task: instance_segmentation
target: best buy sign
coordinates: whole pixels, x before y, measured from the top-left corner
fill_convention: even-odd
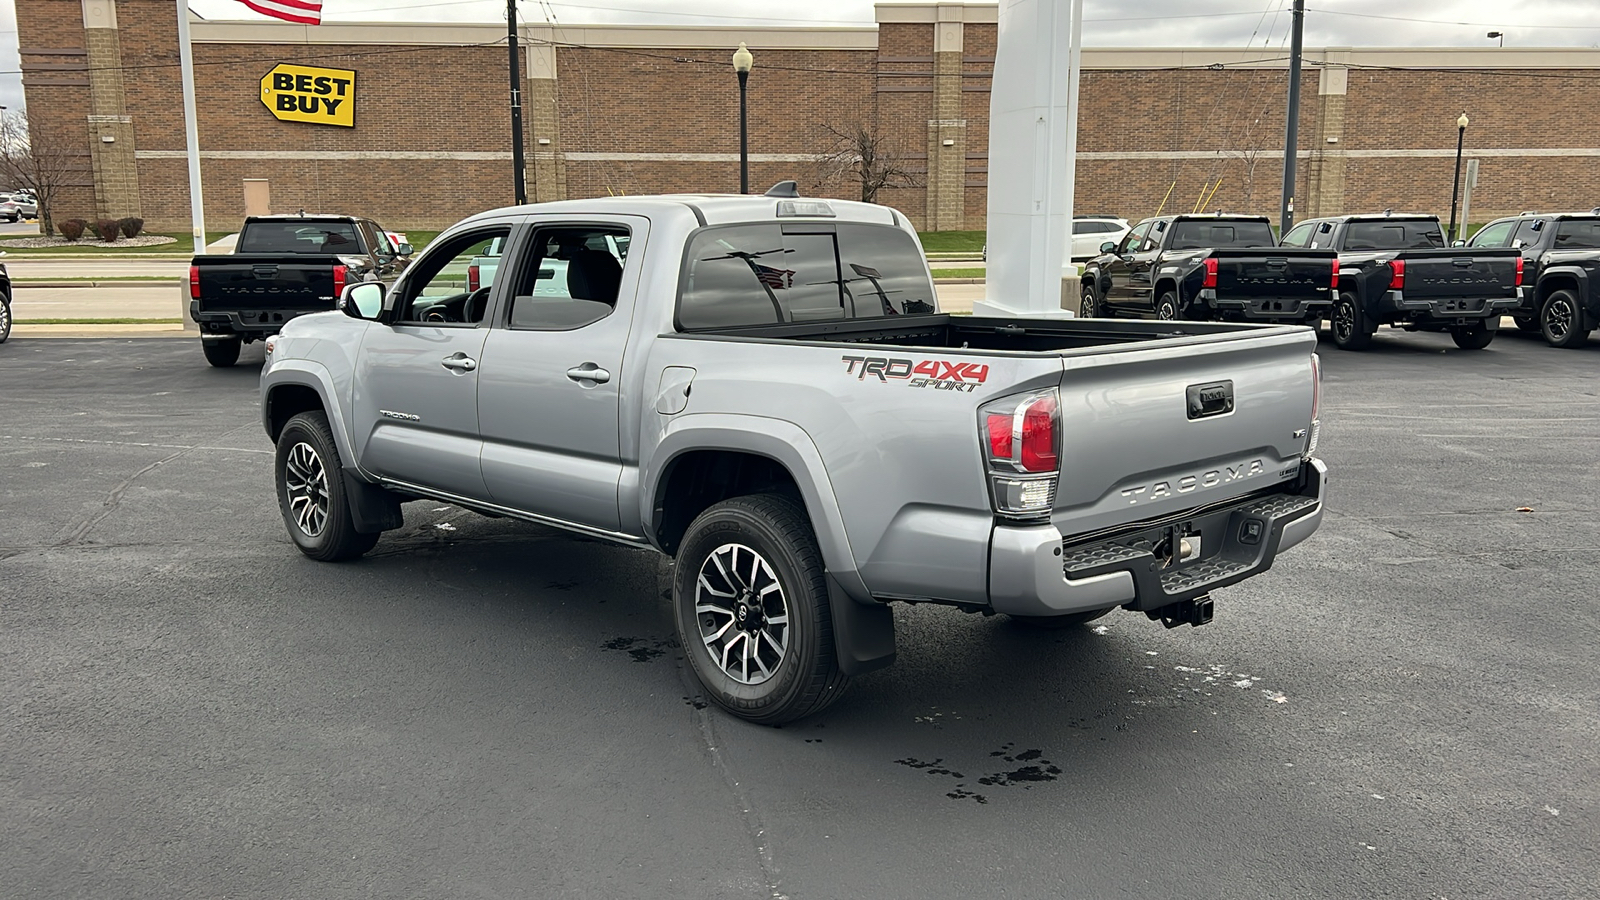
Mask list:
[[[261,78],[261,101],[279,120],[354,127],[355,74],[353,70],[332,69],[280,64]]]

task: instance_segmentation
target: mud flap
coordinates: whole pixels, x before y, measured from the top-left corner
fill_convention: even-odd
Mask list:
[[[355,531],[359,533],[378,533],[403,527],[403,515],[399,499],[395,494],[377,485],[373,485],[358,478],[347,468],[342,473],[346,497]]]
[[[838,664],[845,675],[854,676],[889,666],[895,661],[896,653],[893,613],[888,604],[863,604],[848,596],[830,574],[826,576]]]

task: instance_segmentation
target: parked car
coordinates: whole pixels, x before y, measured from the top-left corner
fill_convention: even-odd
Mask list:
[[[1101,245],[1102,254],[1086,264],[1081,281],[1080,316],[1269,322],[1280,324],[1316,324],[1330,306],[1337,268],[1333,251],[1279,248],[1266,217],[1205,214],[1160,217],[1143,220],[1117,243],[1107,241]]]
[[[1466,245],[1473,248],[1511,248],[1520,252],[1523,266],[1522,303],[1510,312],[1520,330],[1539,332],[1551,346],[1566,348],[1583,347],[1592,331],[1600,325],[1600,207],[1585,213],[1544,214],[1528,213],[1496,220],[1482,227]]]
[[[1091,259],[1102,253],[1101,247],[1108,242],[1118,245],[1130,229],[1130,224],[1125,220],[1113,217],[1096,217],[1080,216],[1073,219],[1071,230],[1069,261],[1074,262]]]
[[[191,318],[199,325],[205,357],[212,366],[226,367],[236,363],[242,345],[267,336],[298,315],[332,309],[345,284],[372,279],[393,278],[407,266],[410,246],[392,247],[378,224],[364,217],[283,215],[247,217],[231,254],[199,254],[191,260],[188,294]]]
[[[1459,348],[1473,349],[1487,348],[1498,329],[1500,317],[1519,306],[1524,264],[1515,250],[1449,248],[1445,246],[1440,221],[1434,216],[1385,213],[1308,219],[1294,227],[1282,238],[1284,247],[1333,249],[1339,253],[1339,287],[1330,316],[1333,341],[1340,349],[1357,350],[1366,347],[1380,324],[1411,331],[1448,332]]]
[[[22,217],[19,206],[13,201],[9,199],[0,199],[0,219],[9,223],[17,223]]]
[[[32,219],[37,218],[38,212],[37,202],[31,194],[24,192],[17,192],[6,194],[0,194],[0,202],[9,202],[15,206],[21,218]]]
[[[833,703],[853,676],[894,660],[893,601],[929,602],[1009,615],[1040,628],[1076,625],[1122,606],[1172,626],[1209,621],[1212,591],[1260,573],[1320,525],[1326,468],[1313,457],[1319,429],[1315,334],[1303,328],[1215,323],[1117,323],[940,315],[926,260],[908,218],[880,205],[795,198],[792,188],[772,196],[605,197],[487,211],[445,230],[393,284],[348,284],[336,312],[297,317],[270,340],[261,379],[262,423],[276,445],[275,486],[287,533],[303,554],[326,562],[361,556],[403,521],[402,503],[426,497],[676,556],[672,603],[686,662],[712,701],[746,720],[779,724]],[[498,237],[498,272],[480,304],[459,287],[460,269]],[[566,263],[563,290],[540,292],[556,262]]]

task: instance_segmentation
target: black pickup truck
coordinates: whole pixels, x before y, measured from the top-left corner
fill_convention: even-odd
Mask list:
[[[1491,343],[1502,315],[1510,313],[1521,302],[1522,260],[1514,250],[1446,248],[1437,216],[1385,214],[1349,215],[1306,220],[1293,227],[1283,238],[1284,247],[1330,249],[1339,252],[1339,291],[1330,314],[1330,328],[1335,345],[1346,350],[1365,349],[1380,324],[1411,331],[1449,332],[1460,349],[1483,349]]]
[[[1569,349],[1583,346],[1594,329],[1600,325],[1600,207],[1585,213],[1548,214],[1528,213],[1492,221],[1477,232],[1467,246],[1473,248],[1511,248],[1520,252],[1523,265],[1523,304],[1510,312],[1520,330],[1540,332],[1549,345]]]
[[[301,314],[332,310],[345,284],[367,280],[386,280],[401,272],[410,256],[410,245],[393,246],[382,227],[368,219],[348,216],[290,215],[249,217],[244,222],[233,254],[194,256],[189,273],[190,317],[199,325],[205,356],[212,366],[229,367],[237,361],[242,344],[271,336],[287,321]]]
[[[1238,321],[1284,324],[1315,324],[1329,309],[1337,273],[1335,254],[1326,250],[1286,250],[1278,247],[1266,217],[1214,215],[1183,215],[1145,219],[1118,242],[1101,245],[1102,254],[1087,263],[1082,279],[1079,316]]]

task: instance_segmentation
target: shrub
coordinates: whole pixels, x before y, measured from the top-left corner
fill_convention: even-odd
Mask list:
[[[114,242],[120,237],[120,226],[116,220],[108,219],[98,219],[92,226],[94,233],[104,242]]]
[[[122,235],[127,238],[135,238],[140,234],[144,225],[144,219],[137,217],[126,217],[119,220],[118,223]]]
[[[79,218],[73,218],[60,223],[59,230],[63,238],[69,242],[75,242],[81,239],[88,223],[84,220]]]

